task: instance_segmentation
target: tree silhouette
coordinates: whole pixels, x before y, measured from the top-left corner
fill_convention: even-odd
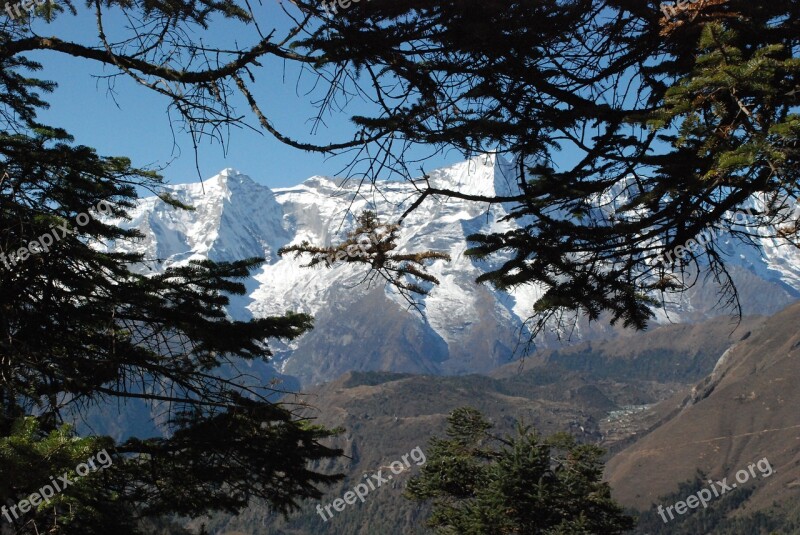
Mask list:
[[[433,438],[427,453],[427,462],[421,469],[420,475],[411,479],[405,493],[408,498],[419,501],[433,501],[433,510],[427,524],[437,533],[474,535],[499,534],[547,535],[585,533],[621,534],[632,529],[634,523],[611,498],[609,486],[602,482],[602,449],[592,445],[578,445],[571,436],[561,434],[543,439],[528,427],[519,426],[516,435],[503,438],[490,435],[491,425],[480,412],[471,408],[459,408],[448,416],[447,439]]]

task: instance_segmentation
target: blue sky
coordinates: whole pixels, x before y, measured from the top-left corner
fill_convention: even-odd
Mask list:
[[[112,74],[115,70],[89,60],[77,59],[54,52],[38,52],[28,56],[43,64],[44,70],[35,76],[57,82],[59,86],[53,94],[45,96],[52,108],[40,112],[40,119],[49,124],[67,129],[79,143],[96,148],[101,155],[129,156],[136,166],[168,166],[162,173],[169,184],[198,181],[191,138],[176,125],[174,133],[167,115],[168,100],[124,76],[116,79],[113,94],[109,92],[107,81],[95,77]],[[262,130],[232,129],[224,150],[218,142],[203,141],[199,148],[198,163],[203,178],[207,178],[227,167],[234,167],[269,187],[291,186],[317,174],[336,176],[348,162],[347,156],[330,157],[304,152],[284,145]],[[316,111],[305,92],[313,87],[313,79],[307,74],[300,77],[297,69],[277,61],[270,61],[254,71],[257,83],[251,86],[263,109],[280,129],[292,136],[323,144],[332,141],[351,140],[354,132],[344,114],[328,118],[326,127],[312,137],[310,119]],[[49,35],[94,46],[98,44],[96,23],[85,6],[79,3],[77,17],[65,12],[52,24],[34,21],[34,30],[40,35]],[[205,41],[245,47],[255,42],[255,36],[243,35],[243,26],[217,20],[206,33],[193,35]],[[254,4],[254,8],[265,10],[260,22],[268,32],[272,27],[266,24],[286,20],[276,1],[267,0],[260,6]],[[111,42],[123,35],[124,21],[108,20],[105,28]],[[426,170],[463,159],[458,153],[451,153],[445,157],[436,157],[425,164]],[[237,111],[247,115],[249,123],[256,126],[255,118],[246,106],[239,106]],[[352,111],[364,111],[356,105]]]

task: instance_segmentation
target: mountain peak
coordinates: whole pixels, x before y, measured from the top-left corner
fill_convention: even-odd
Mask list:
[[[230,168],[224,168],[224,169],[220,171],[219,175],[228,177],[241,175],[246,176],[238,170],[234,168],[228,167]]]
[[[445,168],[435,170],[429,173],[431,184],[438,188],[454,190],[467,194],[490,197],[495,196],[511,196],[518,193],[515,164],[496,152],[490,152],[475,156],[467,160]]]
[[[269,188],[254,181],[249,175],[245,174],[234,168],[223,168],[219,173],[209,178],[196,182],[190,182],[178,184],[168,187],[180,196],[182,194],[191,197],[205,197],[211,194],[219,194],[223,196],[227,196],[231,193],[243,191],[250,193],[256,190],[269,190]]]
[[[208,182],[215,183],[229,190],[235,189],[239,186],[264,188],[265,187],[256,183],[249,175],[245,174],[234,168],[225,168],[216,175],[207,181]]]

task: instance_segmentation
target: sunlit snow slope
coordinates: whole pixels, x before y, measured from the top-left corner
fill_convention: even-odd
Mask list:
[[[465,258],[466,236],[479,231],[498,230],[514,223],[495,223],[505,212],[505,206],[429,198],[404,221],[399,250],[432,249],[450,253],[452,262],[437,261],[429,269],[442,283],[420,300],[426,315],[417,314],[392,288],[363,282],[365,270],[353,265],[337,264],[332,268],[301,268],[307,260],[276,256],[279,247],[304,240],[323,245],[337,242],[354,224],[354,215],[368,209],[376,211],[383,221],[395,221],[418,196],[409,183],[383,183],[379,192],[369,186],[316,176],[295,187],[270,190],[231,168],[204,182],[170,187],[180,200],[195,207],[196,211],[177,211],[156,198],[144,198],[125,227],[136,227],[146,236],[141,242],[113,244],[116,249],[143,252],[157,269],[195,259],[232,260],[263,255],[268,263],[247,282],[248,296],[232,301],[231,315],[238,318],[281,314],[288,310],[309,312],[315,316],[315,329],[290,346],[279,346],[275,363],[281,372],[298,378],[307,384],[330,380],[349,370],[384,370],[421,373],[454,374],[487,371],[512,360],[524,320],[529,317],[540,290],[532,285],[507,294],[473,282],[485,267]],[[800,253],[779,247],[769,241],[762,252],[730,244],[732,268],[738,282],[745,313],[773,313],[800,297]],[[482,195],[505,194],[512,191],[512,165],[487,154],[429,174],[434,186]],[[669,314],[659,313],[659,321],[692,321],[727,311],[714,310],[718,295],[712,282],[692,290]],[[580,323],[574,337],[592,337],[609,335],[606,325]]]

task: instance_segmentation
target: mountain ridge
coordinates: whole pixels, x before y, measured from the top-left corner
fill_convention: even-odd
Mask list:
[[[195,259],[232,260],[256,256],[265,257],[266,264],[245,281],[247,295],[233,300],[228,312],[236,319],[283,314],[287,309],[311,314],[316,317],[314,331],[289,344],[274,343],[276,370],[297,377],[304,385],[326,382],[350,370],[376,370],[445,374],[486,373],[519,357],[517,343],[528,334],[526,322],[542,289],[531,284],[506,293],[473,281],[502,257],[483,264],[464,256],[469,234],[514,229],[515,222],[498,222],[509,210],[502,204],[473,203],[451,199],[430,198],[405,219],[398,241],[399,251],[437,250],[450,254],[452,262],[434,261],[428,270],[442,282],[418,301],[425,315],[416,314],[393,288],[363,282],[367,269],[345,263],[329,269],[302,269],[303,258],[276,255],[280,247],[305,240],[322,246],[338,242],[356,226],[354,215],[370,209],[383,221],[395,221],[413,202],[415,190],[408,182],[385,182],[377,186],[315,175],[295,187],[268,189],[232,167],[206,181],[167,187],[180,200],[196,210],[182,213],[154,197],[145,198],[132,212],[133,220],[116,222],[125,227],[139,229],[145,236],[141,243],[111,243],[108,247],[142,253],[155,260],[154,271]],[[730,244],[731,270],[740,283],[745,314],[771,314],[800,297],[800,252],[778,252],[766,241],[764,256]],[[486,196],[511,193],[515,187],[512,163],[489,153],[425,175],[433,186]],[[656,323],[700,321],[721,313],[713,310],[718,295],[712,283],[699,284],[659,314]],[[575,339],[603,339],[621,332],[605,324],[577,321]],[[547,333],[537,340],[537,348],[561,345],[558,334]]]
[[[720,479],[767,455],[779,472],[758,484],[773,487],[756,489],[752,495],[737,495],[745,505],[731,516],[746,516],[754,512],[772,512],[773,500],[789,511],[794,494],[778,495],[773,491],[788,485],[786,492],[797,492],[792,483],[800,478],[799,464],[792,463],[792,453],[798,450],[792,435],[783,435],[781,442],[760,442],[759,448],[729,448],[724,458],[683,456],[682,443],[699,441],[700,437],[670,431],[671,425],[680,424],[686,407],[704,403],[702,386],[710,380],[740,382],[751,376],[748,370],[734,378],[720,370],[749,368],[752,361],[722,358],[740,351],[743,344],[758,342],[764,338],[790,340],[767,348],[763,369],[787,360],[780,348],[795,345],[793,360],[800,348],[796,333],[785,336],[792,326],[786,319],[798,319],[800,303],[773,317],[745,317],[739,325],[732,327],[726,318],[714,318],[701,324],[659,326],[639,336],[585,343],[561,349],[544,351],[524,362],[506,365],[490,375],[438,376],[388,372],[347,372],[334,380],[307,390],[308,409],[303,413],[319,424],[346,430],[332,442],[345,450],[347,457],[324,467],[346,473],[348,480],[327,490],[322,503],[341,495],[362,474],[387,463],[416,446],[427,452],[432,436],[443,436],[448,413],[457,407],[472,406],[483,412],[494,425],[493,434],[499,436],[513,432],[518,423],[532,426],[538,433],[570,432],[581,442],[597,444],[609,450],[608,470],[614,499],[645,512],[656,495],[678,491],[678,485],[691,476],[694,463],[724,465],[732,469],[708,475]],[[425,533],[419,522],[429,510],[402,497],[404,479],[324,524],[314,511],[314,503],[303,504],[297,514],[284,519],[257,504],[235,518],[218,516],[208,526],[222,534],[259,533],[257,526],[269,525],[274,533],[332,532],[353,535]],[[738,400],[722,398],[716,411],[724,413],[727,421],[738,420],[743,433],[754,431],[754,421],[737,416]],[[636,451],[651,448],[655,437],[659,461],[649,466]],[[715,432],[716,421],[703,415],[692,423],[697,429]],[[786,375],[786,383],[800,377],[800,367]],[[664,367],[676,370],[673,376],[661,379]],[[631,463],[637,467],[635,472],[618,471]],[[643,489],[649,489],[647,500],[635,497]],[[641,535],[654,532],[645,527],[634,532]],[[730,515],[716,511],[715,522]],[[707,521],[704,533],[717,533]],[[681,529],[678,522],[665,528]],[[773,418],[786,418],[786,410]],[[759,389],[763,395],[770,395],[769,389]]]

